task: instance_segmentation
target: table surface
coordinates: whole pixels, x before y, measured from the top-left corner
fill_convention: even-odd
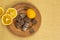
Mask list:
[[[60,40],[60,0],[0,0],[0,7],[3,7],[5,11],[10,7],[11,7],[16,4],[22,2],[27,2],[31,3],[36,6],[39,11],[40,11],[42,19],[42,22],[40,27],[38,31],[33,35],[29,37],[23,38],[24,37],[19,37],[13,34],[8,30],[6,26],[4,26],[1,22],[1,18],[0,21],[0,40]]]

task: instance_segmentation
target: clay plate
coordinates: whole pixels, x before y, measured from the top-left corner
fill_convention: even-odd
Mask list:
[[[37,20],[37,24],[31,27],[33,28],[30,28],[34,30],[34,32],[33,30],[31,34],[29,31],[30,29],[28,29],[28,30],[24,32],[25,31],[21,31],[21,29],[17,29],[15,26],[14,21],[16,19],[14,19],[12,24],[10,25],[9,25],[8,29],[13,33],[16,35],[20,36],[21,37],[25,37],[29,36],[33,34],[40,28],[41,22],[41,17],[40,13],[36,7],[29,3],[20,3],[13,6],[13,9],[14,7],[17,11],[18,12],[20,11],[22,7],[28,7],[34,9],[35,13],[36,11],[36,15],[35,19]],[[18,13],[18,14],[19,14],[20,13]]]

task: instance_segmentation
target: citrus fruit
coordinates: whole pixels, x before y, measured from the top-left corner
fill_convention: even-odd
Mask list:
[[[6,15],[7,14],[11,15],[12,19],[16,17],[17,15],[17,10],[14,8],[10,8],[6,11]]]
[[[4,10],[1,6],[0,9],[0,16],[1,18],[4,13]]]
[[[12,22],[12,17],[8,14],[6,14],[2,16],[2,23],[5,25],[10,25]]]
[[[32,19],[35,18],[36,14],[34,10],[32,9],[28,9],[27,12],[27,17]]]

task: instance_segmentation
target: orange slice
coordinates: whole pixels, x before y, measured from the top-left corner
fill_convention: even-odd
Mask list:
[[[17,15],[17,10],[14,8],[10,8],[6,11],[6,15],[7,14],[11,15],[12,19],[16,17]]]
[[[2,23],[5,25],[10,25],[12,22],[12,17],[8,14],[6,14],[2,16]]]
[[[0,17],[2,17],[4,13],[4,10],[1,6],[0,8]]]

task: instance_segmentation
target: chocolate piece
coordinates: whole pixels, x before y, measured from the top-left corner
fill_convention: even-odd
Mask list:
[[[32,27],[29,31],[30,33],[34,33],[35,32],[33,28]]]
[[[25,31],[28,29],[29,25],[29,23],[24,23],[23,27],[22,25],[22,30]]]
[[[29,22],[29,26],[28,29],[31,29],[33,25],[31,24],[33,23]]]
[[[20,18],[18,18],[18,22],[21,23],[19,22],[24,21]]]
[[[38,22],[34,19],[31,20],[31,21],[33,25],[37,23]]]
[[[24,20],[20,20],[19,24],[22,25],[24,24]]]
[[[20,28],[22,26],[18,23],[15,24],[16,28]]]
[[[27,27],[29,27],[29,23],[25,23],[24,26],[25,27],[29,28]]]
[[[24,23],[24,21],[20,16],[19,14],[15,19],[16,21],[16,25],[18,25],[22,26]]]
[[[26,15],[24,13],[20,13],[20,17],[23,19]]]
[[[23,31],[27,31],[25,30],[29,29],[23,26],[21,30]]]
[[[31,20],[27,17],[25,17],[24,20],[25,22],[29,23]]]
[[[18,14],[17,17],[16,16],[15,20],[18,21],[20,17]]]

